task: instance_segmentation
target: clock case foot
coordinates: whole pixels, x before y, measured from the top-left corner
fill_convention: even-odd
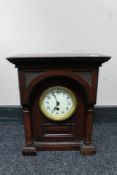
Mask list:
[[[36,147],[32,146],[24,146],[22,149],[22,155],[25,156],[36,156],[37,155],[37,151]]]
[[[80,149],[80,153],[83,155],[93,155],[97,152],[96,151],[95,147],[91,144],[92,145],[82,145]]]

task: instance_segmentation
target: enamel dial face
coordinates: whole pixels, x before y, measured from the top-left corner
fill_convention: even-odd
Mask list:
[[[69,89],[65,87],[61,86],[55,86],[50,88],[49,88],[44,91],[41,95],[41,96],[39,100],[39,106],[41,110],[41,111],[44,115],[46,117],[54,121],[62,121],[68,119],[75,111],[77,105],[77,101],[74,93]]]

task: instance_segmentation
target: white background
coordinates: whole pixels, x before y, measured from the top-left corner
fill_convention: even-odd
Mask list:
[[[98,105],[117,105],[117,37],[117,0],[0,0],[0,105],[20,105],[19,92],[18,82],[17,75],[17,71],[14,67],[14,65],[10,64],[5,58],[16,54],[33,53],[63,52],[73,52],[98,53],[107,55],[112,56],[112,59],[104,64],[100,69],[98,88],[97,101]]]

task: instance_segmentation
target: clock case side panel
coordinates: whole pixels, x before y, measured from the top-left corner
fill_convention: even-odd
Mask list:
[[[36,155],[36,149],[34,145],[33,144],[32,129],[31,117],[30,112],[30,108],[29,104],[24,103],[25,89],[25,71],[22,69],[18,69],[18,73],[19,85],[20,93],[20,97],[22,108],[23,116],[24,128],[25,144],[25,145],[22,150],[22,154],[25,155]]]
[[[25,90],[25,71],[22,69],[18,69],[18,73],[19,87],[20,97],[21,105],[24,105],[24,101],[23,98],[24,100]]]

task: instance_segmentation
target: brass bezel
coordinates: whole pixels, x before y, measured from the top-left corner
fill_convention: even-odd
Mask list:
[[[52,120],[53,121],[62,121],[67,119],[71,117],[71,115],[75,112],[77,105],[77,100],[75,95],[71,90],[66,87],[60,86],[55,86],[51,87],[45,90],[41,95],[39,101],[39,107],[41,111],[44,115],[46,117]],[[44,106],[44,101],[45,97],[48,93],[54,89],[56,88],[60,88],[62,90],[66,91],[70,96],[72,100],[73,104],[72,108],[70,110],[67,114],[63,114],[58,117],[58,115],[53,115],[46,110]]]

